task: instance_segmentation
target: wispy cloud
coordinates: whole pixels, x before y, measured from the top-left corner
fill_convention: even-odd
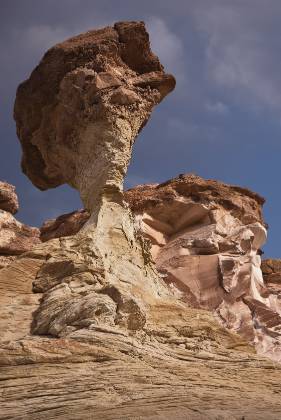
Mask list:
[[[209,113],[223,116],[227,115],[229,112],[229,107],[224,103],[219,101],[217,102],[207,102],[205,106],[206,109]]]
[[[252,8],[253,2],[246,0],[244,2],[214,3],[211,8],[198,7],[195,11],[194,16],[198,28],[206,37],[205,51],[206,65],[206,73],[210,83],[214,83],[219,87],[226,89],[233,95],[233,99],[239,100],[258,108],[264,106],[281,111],[281,75],[275,68],[280,68],[279,47],[275,40],[274,29],[269,25],[274,22],[274,15],[263,7]]]
[[[166,71],[170,72],[174,74],[179,84],[183,83],[186,78],[186,71],[184,57],[184,48],[182,40],[170,29],[164,20],[157,17],[151,17],[147,22],[147,27],[150,35],[150,39],[152,46],[153,51],[161,58],[161,61],[165,67]]]

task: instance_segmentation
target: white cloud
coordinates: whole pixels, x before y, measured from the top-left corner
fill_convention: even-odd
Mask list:
[[[229,112],[229,108],[227,105],[222,102],[218,101],[213,103],[209,102],[205,105],[207,111],[214,114],[225,115],[227,115]]]
[[[206,44],[205,51],[207,78],[218,87],[230,90],[234,98],[249,103],[257,108],[264,106],[281,111],[281,74],[275,69],[280,68],[279,48],[274,37],[274,13],[270,11],[270,4],[268,10],[260,5],[263,3],[258,2],[256,8],[250,7],[253,3],[246,0],[242,3],[218,3],[209,8],[200,7],[195,10],[194,14],[197,27],[205,36]]]
[[[32,26],[27,29],[24,34],[21,35],[25,44],[30,49],[34,51],[44,51],[52,46],[57,43],[62,41],[71,35],[70,31],[63,27],[57,26],[54,27],[46,25],[40,25],[36,26]]]
[[[197,124],[192,121],[188,121],[178,118],[169,118],[167,122],[167,127],[168,133],[173,139],[179,139],[184,142],[187,141],[191,144],[194,142],[214,143],[215,142],[221,141],[221,137],[220,128],[215,125],[212,125],[207,123],[201,122]]]
[[[186,78],[186,71],[184,61],[184,46],[182,40],[174,33],[170,30],[165,21],[157,17],[152,17],[148,20],[146,25],[149,33],[153,52],[154,52],[160,57],[161,63],[165,66],[165,70],[174,74],[176,78],[178,83],[182,83]]]

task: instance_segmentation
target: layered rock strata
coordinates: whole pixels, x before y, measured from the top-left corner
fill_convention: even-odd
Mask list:
[[[91,214],[89,220],[75,236],[52,239],[19,256],[11,265],[0,270],[0,367],[1,385],[0,402],[2,418],[40,419],[53,418],[139,419],[186,418],[196,419],[275,418],[281,413],[280,395],[281,367],[255,355],[254,350],[239,337],[219,325],[209,311],[189,308],[174,287],[169,287],[157,272],[151,261],[148,244],[141,236],[122,194],[122,185],[135,137],[146,122],[153,108],[174,86],[174,79],[165,73],[157,58],[150,51],[148,36],[142,22],[124,22],[109,28],[89,32],[64,42],[48,51],[29,79],[19,87],[15,108],[18,133],[23,149],[23,169],[36,186],[45,189],[66,182],[79,190],[85,207]],[[258,244],[249,233],[244,247],[256,250]],[[263,231],[259,220],[248,222]]]
[[[173,76],[166,74],[157,57],[151,52],[148,35],[142,22],[124,22],[99,30],[80,35],[55,46],[47,52],[28,80],[19,86],[15,106],[15,115],[17,130],[23,149],[22,168],[35,185],[43,189],[56,186],[66,182],[78,189],[86,209],[90,211],[91,217],[78,236],[71,241],[58,241],[54,244],[56,251],[45,263],[34,286],[35,291],[44,293],[41,304],[34,316],[32,331],[39,334],[64,335],[78,328],[77,319],[83,309],[86,324],[91,325],[97,311],[100,315],[100,322],[111,327],[116,323],[132,330],[142,329],[146,322],[146,306],[169,293],[150,261],[150,256],[145,243],[137,235],[131,214],[123,199],[122,191],[124,178],[130,158],[135,138],[147,121],[153,109],[176,85]],[[73,246],[76,250],[76,263],[73,263]]]
[[[193,307],[211,310],[225,327],[240,334],[248,341],[254,344],[258,352],[276,360],[281,360],[281,351],[279,331],[281,320],[276,299],[270,292],[262,278],[260,250],[266,239],[266,230],[262,217],[261,207],[264,201],[260,196],[246,189],[200,178],[193,175],[182,175],[163,184],[140,186],[127,192],[126,197],[140,224],[142,232],[152,243],[151,252],[158,270],[169,285],[173,285],[179,293],[179,297]]]
[[[125,192],[125,196],[140,225],[141,232],[151,243],[150,253],[158,269],[167,284],[174,289],[180,299],[188,303],[190,307],[211,309],[225,327],[240,334],[248,341],[256,346],[258,352],[276,360],[281,360],[279,330],[281,326],[279,297],[280,291],[280,262],[276,260],[265,260],[262,264],[262,273],[260,267],[261,262],[260,249],[266,238],[266,231],[262,215],[263,198],[244,188],[224,184],[216,181],[208,180],[192,175],[182,175],[177,178],[162,184],[139,186]],[[41,231],[41,237],[43,241],[53,237],[67,236],[77,233],[90,217],[86,210],[62,216],[55,220],[46,222]]]

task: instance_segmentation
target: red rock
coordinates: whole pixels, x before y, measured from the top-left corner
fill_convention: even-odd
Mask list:
[[[39,229],[30,227],[23,224],[16,220],[13,215],[19,208],[17,196],[15,192],[15,187],[9,184],[0,181],[0,269],[10,264],[17,256],[33,248],[36,244],[40,243],[39,234],[40,233]]]
[[[15,214],[18,210],[19,207],[18,202],[18,198],[15,192],[15,187],[5,182],[0,181],[0,209],[8,212],[12,214]]]
[[[38,228],[30,227],[21,223],[14,218],[10,213],[0,210],[0,254],[7,256],[19,255],[32,249],[36,244],[40,243],[39,234],[40,232]]]
[[[262,261],[261,267],[263,274],[264,281],[270,293],[275,294],[281,298],[281,260],[279,259],[266,259]]]
[[[86,223],[90,216],[89,212],[85,210],[79,210],[81,211],[76,211],[66,214],[59,216],[58,218],[46,221],[42,226],[40,230],[40,239],[44,242],[54,238],[75,235],[83,226]]]
[[[114,26],[91,31],[69,39],[51,48],[44,56],[29,78],[18,87],[14,111],[14,115],[17,125],[17,133],[23,149],[22,166],[24,172],[39,189],[52,188],[67,182],[79,190],[83,199],[87,194],[91,196],[104,188],[103,179],[99,179],[101,166],[105,174],[110,172],[110,179],[117,178],[123,179],[128,161],[113,170],[118,173],[113,177],[112,172],[112,158],[106,160],[107,154],[98,152],[98,158],[103,157],[103,161],[91,166],[89,175],[81,171],[81,162],[78,168],[77,156],[82,153],[81,136],[76,133],[86,126],[90,126],[95,139],[92,124],[98,132],[97,140],[91,142],[91,147],[98,149],[106,144],[110,132],[114,129],[114,136],[121,130],[119,114],[123,116],[121,121],[132,124],[130,135],[132,139],[128,138],[128,129],[126,138],[130,145],[148,119],[153,107],[175,88],[175,80],[173,76],[165,73],[159,59],[150,49],[149,37],[143,22],[118,22]],[[129,105],[126,110],[111,109],[109,104],[120,105]],[[87,145],[87,156],[80,161],[86,163],[89,152]],[[91,151],[92,163],[95,163],[95,153]],[[122,144],[121,151],[128,153]],[[91,185],[90,180],[96,181],[95,186]],[[102,131],[105,138],[101,138]],[[120,142],[116,142],[116,148]]]

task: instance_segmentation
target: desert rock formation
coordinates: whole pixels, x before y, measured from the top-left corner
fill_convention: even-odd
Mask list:
[[[15,116],[18,134],[23,150],[22,166],[25,173],[37,187],[44,189],[68,183],[79,190],[85,208],[92,210],[94,206],[99,207],[102,197],[109,196],[122,190],[124,176],[131,156],[132,146],[137,135],[147,121],[154,106],[160,102],[175,86],[175,79],[163,71],[163,67],[156,56],[150,50],[148,35],[142,22],[129,23],[123,22],[110,27],[87,33],[70,39],[51,48],[45,55],[28,80],[19,85],[15,106]]]
[[[240,187],[227,185],[217,181],[205,180],[195,175],[183,175],[161,184],[139,186],[125,192],[125,198],[139,223],[141,232],[151,243],[150,252],[158,270],[167,284],[175,288],[178,298],[188,303],[191,307],[211,310],[223,326],[240,334],[249,342],[255,345],[258,352],[278,361],[281,359],[281,346],[279,331],[281,324],[281,313],[278,295],[280,291],[280,262],[271,260],[264,261],[261,268],[260,248],[266,240],[266,230],[262,215],[262,206],[264,199],[257,194]],[[87,210],[64,215],[55,220],[46,222],[41,231],[41,237],[43,241],[56,237],[72,235],[78,232],[90,217]]]
[[[124,199],[123,182],[136,136],[146,123],[153,109],[175,86],[174,78],[166,74],[158,59],[150,50],[148,35],[142,22],[123,22],[107,28],[82,34],[50,49],[28,79],[18,89],[15,107],[17,130],[23,149],[22,169],[37,187],[44,189],[67,183],[78,189],[86,209],[91,213],[89,219],[75,235],[67,236],[68,226],[60,231],[64,236],[57,238],[51,233],[47,241],[18,256],[11,264],[0,270],[0,361],[1,391],[0,395],[1,419],[133,419],[209,419],[262,418],[274,419],[280,415],[281,366],[259,356],[241,337],[221,326],[210,312],[200,308],[190,308],[179,290],[156,270],[152,260],[148,241],[142,237],[140,228],[146,223],[141,210],[141,200],[134,200],[139,209],[137,222]],[[233,205],[233,214],[222,213],[224,197],[216,210],[215,189],[203,203],[195,199],[196,191],[186,205],[191,213],[179,220],[178,232],[196,222],[211,235],[204,233],[195,247],[198,253],[224,247],[224,252],[236,250],[248,268],[259,264],[257,252],[265,234],[261,219],[258,197],[249,192],[240,207],[240,195],[230,194],[229,200]],[[230,278],[231,264],[222,260],[221,265],[225,277],[223,289],[227,293],[234,293],[240,274],[239,264],[234,264],[234,284]],[[161,251],[169,242],[163,243],[161,229],[153,225],[151,229],[159,230],[152,254],[157,264]],[[236,239],[235,246],[226,240],[226,222]],[[249,281],[258,285],[260,272],[258,268]],[[71,216],[77,229],[84,215],[81,211],[79,217]],[[171,192],[170,202],[179,210],[176,194]],[[184,192],[178,191],[179,201],[183,201]],[[230,253],[229,260],[235,261],[237,256]],[[218,234],[211,224],[221,228]]]
[[[17,221],[13,215],[17,212],[19,206],[18,203],[18,198],[15,192],[15,187],[9,184],[0,181],[0,268],[4,267],[14,260],[15,256],[28,251],[40,242],[39,235],[39,229],[30,227]]]
[[[152,242],[151,253],[157,267],[167,283],[175,286],[180,294],[179,298],[187,302],[189,306],[211,310],[223,326],[241,335],[249,342],[254,344],[259,354],[264,354],[275,360],[281,361],[281,309],[277,292],[273,292],[272,279],[278,279],[278,273],[271,274],[263,280],[261,265],[260,249],[266,240],[266,230],[262,215],[263,198],[247,189],[197,177],[193,175],[182,175],[163,184],[138,186],[126,193],[126,198],[140,223],[142,232]],[[270,263],[263,262],[263,272],[270,271]],[[280,269],[277,263],[272,265],[272,271]]]
[[[0,181],[0,209],[8,212],[12,214],[15,214],[18,210],[19,207],[17,195],[15,191],[15,187],[5,182]]]

